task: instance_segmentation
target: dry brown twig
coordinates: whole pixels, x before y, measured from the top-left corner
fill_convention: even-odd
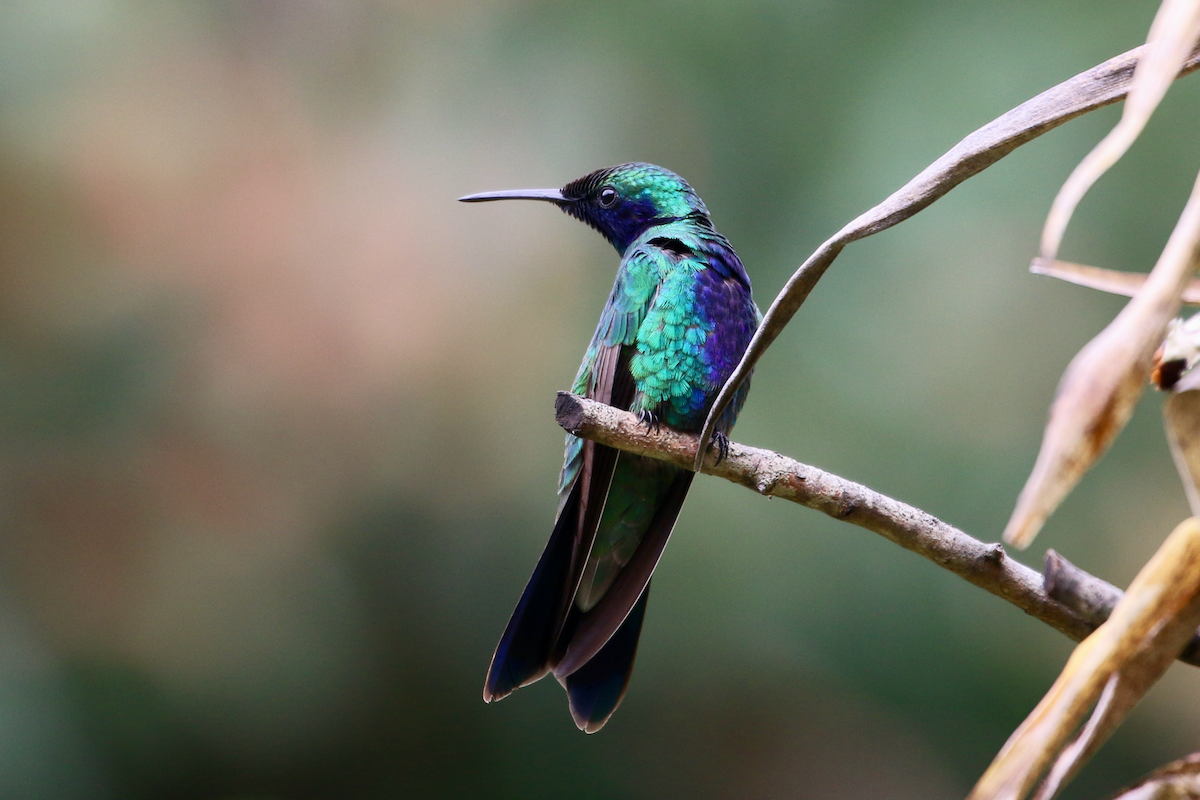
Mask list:
[[[1075,356],[1064,374],[1054,399],[1038,456],[1004,532],[1004,540],[1022,548],[1028,545],[1054,510],[1115,439],[1129,419],[1145,385],[1145,375],[1170,320],[1178,313],[1181,299],[1200,260],[1200,176],[1193,193],[1157,263],[1119,315]],[[1162,0],[1133,76],[1120,121],[1076,167],[1055,198],[1044,225],[1040,254],[1034,265],[1053,263],[1073,211],[1086,192],[1128,149],[1139,136],[1200,40],[1200,0]]]
[[[1048,261],[1038,257],[1031,266],[1030,271],[1036,274],[1043,275],[1108,293],[1128,297],[1133,297],[1145,283],[1148,277],[1146,273],[1125,272],[1057,260]],[[1183,291],[1181,299],[1185,305],[1200,305],[1200,280],[1193,279]]]
[[[1031,140],[1076,117],[1125,98],[1137,63],[1145,47],[1139,47],[1109,60],[1046,91],[976,130],[883,202],[853,220],[825,242],[799,267],[774,299],[739,364],[721,390],[700,434],[705,442],[711,441],[717,419],[759,359],[791,320],[834,259],[847,244],[886,229],[918,213],[957,186]],[[1200,48],[1191,52],[1177,75],[1186,75],[1200,67]]]
[[[1144,388],[1154,352],[1161,342],[1168,322],[1178,313],[1184,293],[1200,260],[1200,176],[1190,198],[1158,262],[1137,293],[1112,322],[1074,357],[1064,374],[1052,406],[1037,460],[1004,533],[1004,539],[1018,547],[1026,547],[1045,521],[1082,476],[1108,448],[1129,419]]]
[[[1195,360],[1188,325],[1170,325],[1200,263],[1200,177],[1157,263],[1116,318],[1074,357],[1059,384],[1036,462],[1005,530],[1004,541],[1026,547],[1061,502],[1113,442],[1130,417],[1153,363],[1155,384],[1176,391],[1163,407],[1168,439],[1194,515],[1200,511],[1200,394],[1189,370]],[[1110,617],[1076,649],[1052,688],[1000,751],[971,794],[971,800],[1023,800],[1033,792],[1034,800],[1051,800],[1076,774],[1179,655],[1200,621],[1200,521],[1194,516],[1181,523],[1141,571]],[[1200,0],[1162,0],[1118,124],[1076,168],[1055,199],[1044,228],[1041,251],[1033,267],[1054,265],[1061,239],[1076,205],[1094,182],[1119,158],[1139,135],[1200,39]],[[1067,270],[1090,281],[1110,280],[1115,275],[1077,266]],[[1172,790],[1180,785],[1162,784],[1150,790]],[[1103,602],[1103,596],[1091,594],[1090,601]]]

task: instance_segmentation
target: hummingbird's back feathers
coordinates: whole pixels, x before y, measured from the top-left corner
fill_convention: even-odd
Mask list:
[[[749,277],[729,242],[713,228],[704,203],[684,179],[660,167],[635,162],[596,171],[561,188],[483,193],[464,200],[529,199],[549,201],[598,230],[622,255],[621,267],[573,386],[574,392],[685,431],[699,430],[718,391],[738,363],[762,317],[752,299]],[[484,689],[485,700],[498,699],[552,670],[568,692],[572,716],[583,731],[599,731],[623,697],[635,657],[651,579],[694,477],[692,472],[646,457],[625,453],[569,435],[559,485],[559,509],[552,535],[495,652]],[[719,422],[718,431],[728,433],[745,399],[747,380]]]

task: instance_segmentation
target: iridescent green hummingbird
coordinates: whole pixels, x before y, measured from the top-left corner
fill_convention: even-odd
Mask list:
[[[622,255],[615,282],[574,383],[573,392],[638,414],[647,425],[663,424],[681,431],[699,431],[717,393],[739,361],[761,319],[745,269],[728,240],[714,229],[704,202],[680,176],[646,163],[629,163],[597,171],[556,189],[491,192],[459,198],[466,202],[517,199],[547,201],[599,231]],[[497,700],[551,672],[567,690],[572,715],[580,730],[595,732],[607,722],[627,689],[645,611],[651,578],[695,474],[658,460],[622,452],[568,434],[559,485],[559,506],[553,532],[495,651],[482,693],[486,702]],[[727,436],[745,400],[747,381],[721,418],[715,440],[722,457],[728,446]]]

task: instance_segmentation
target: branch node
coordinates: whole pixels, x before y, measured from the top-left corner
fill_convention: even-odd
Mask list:
[[[837,519],[846,519],[856,512],[860,506],[860,500],[856,497],[852,496],[847,493],[843,493],[839,501],[837,511]]]
[[[991,564],[998,565],[1002,563],[1006,555],[1003,545],[1000,543],[992,543],[984,553],[981,558],[984,562]]]
[[[1065,559],[1053,549],[1048,549],[1044,557],[1043,578],[1043,587],[1048,596],[1061,602],[1062,588],[1060,584],[1063,576]]]
[[[1044,561],[1043,587],[1049,597],[1071,609],[1095,626],[1103,623],[1123,594],[1120,589],[1083,571],[1052,549],[1047,551]]]
[[[1044,558],[1043,587],[1049,597],[1069,608],[1094,626],[1098,626],[1107,620],[1112,609],[1121,598],[1123,593],[1120,589],[1083,571],[1051,548]],[[1200,632],[1196,632],[1179,656],[1184,661],[1195,664],[1200,657]]]

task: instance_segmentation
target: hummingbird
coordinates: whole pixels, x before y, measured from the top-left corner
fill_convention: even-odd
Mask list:
[[[763,315],[753,301],[750,279],[729,241],[714,228],[704,202],[686,181],[668,169],[644,163],[629,163],[595,171],[558,189],[499,191],[464,196],[460,201],[531,200],[549,202],[598,231],[622,256],[615,282],[574,382],[574,393],[635,413],[649,427],[664,425],[686,433],[700,430],[720,388],[737,365]],[[567,691],[571,715],[580,730],[593,734],[606,724],[628,687],[646,607],[650,582],[695,473],[652,458],[622,452],[568,434],[558,489],[558,510],[552,534],[497,646],[486,677],[483,698],[490,703],[552,672]],[[749,381],[745,381],[721,418],[714,439],[719,459],[728,454],[728,435],[745,401]]]

